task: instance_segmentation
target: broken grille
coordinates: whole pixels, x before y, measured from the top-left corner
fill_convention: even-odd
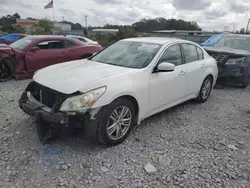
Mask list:
[[[229,59],[229,55],[214,53],[209,53],[217,62],[218,66],[220,67],[224,66],[224,65],[227,61]]]
[[[54,108],[53,107],[56,103],[61,102],[67,98],[69,96],[65,94],[64,94],[46,87],[34,82],[34,85],[32,94],[35,99],[39,101],[43,104],[50,108]]]

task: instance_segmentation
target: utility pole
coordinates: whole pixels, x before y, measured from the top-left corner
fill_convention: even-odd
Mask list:
[[[89,16],[85,15],[85,19],[86,27],[86,32],[88,28],[87,21],[88,17]]]
[[[249,18],[247,25],[245,33],[247,34],[249,26],[250,19]]]

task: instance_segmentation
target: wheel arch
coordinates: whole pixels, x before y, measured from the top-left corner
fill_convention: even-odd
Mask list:
[[[12,63],[11,62],[11,57],[6,57],[0,60],[0,64],[5,63],[11,70],[11,72],[12,76],[11,74],[12,78],[13,78],[15,74],[15,70]]]
[[[216,81],[217,77],[216,79],[216,74],[214,73],[212,69],[207,69],[206,73],[205,71],[205,76],[203,80],[204,80],[208,77],[211,77],[213,85],[215,85]]]
[[[136,123],[138,121],[139,109],[139,105],[137,99],[131,95],[123,95],[121,96],[120,96],[113,100],[113,101],[118,99],[122,99],[123,98],[128,100],[132,103],[135,108],[136,116]]]

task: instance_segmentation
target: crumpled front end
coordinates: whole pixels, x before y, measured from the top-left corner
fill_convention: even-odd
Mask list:
[[[67,136],[74,133],[76,128],[83,129],[85,125],[91,126],[92,128],[96,125],[95,121],[98,113],[100,109],[94,109],[86,110],[86,112],[76,113],[78,112],[62,112],[59,110],[62,103],[68,98],[78,94],[79,93],[69,94],[64,94],[41,85],[33,81],[27,86],[27,87],[21,96],[19,100],[19,106],[23,111],[25,113],[36,118],[38,136],[42,143],[44,143],[51,138],[58,135],[61,136]]]
[[[15,55],[13,51],[9,46],[4,44],[0,44],[0,60],[4,59],[5,58],[11,57],[11,56]]]
[[[228,83],[229,84],[239,85],[249,76],[250,66],[250,60],[249,56],[239,55],[230,54],[214,52],[209,52],[208,50],[209,55],[210,55],[217,61],[218,69],[218,76],[217,83],[220,84],[224,85]]]

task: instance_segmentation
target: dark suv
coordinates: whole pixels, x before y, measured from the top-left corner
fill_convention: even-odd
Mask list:
[[[244,88],[248,86],[250,74],[250,35],[228,34],[222,34],[220,38],[216,41],[209,45],[210,39],[203,44],[205,49],[210,55],[216,59],[218,66],[219,72],[217,82],[217,84],[224,86],[227,84],[233,84]]]

